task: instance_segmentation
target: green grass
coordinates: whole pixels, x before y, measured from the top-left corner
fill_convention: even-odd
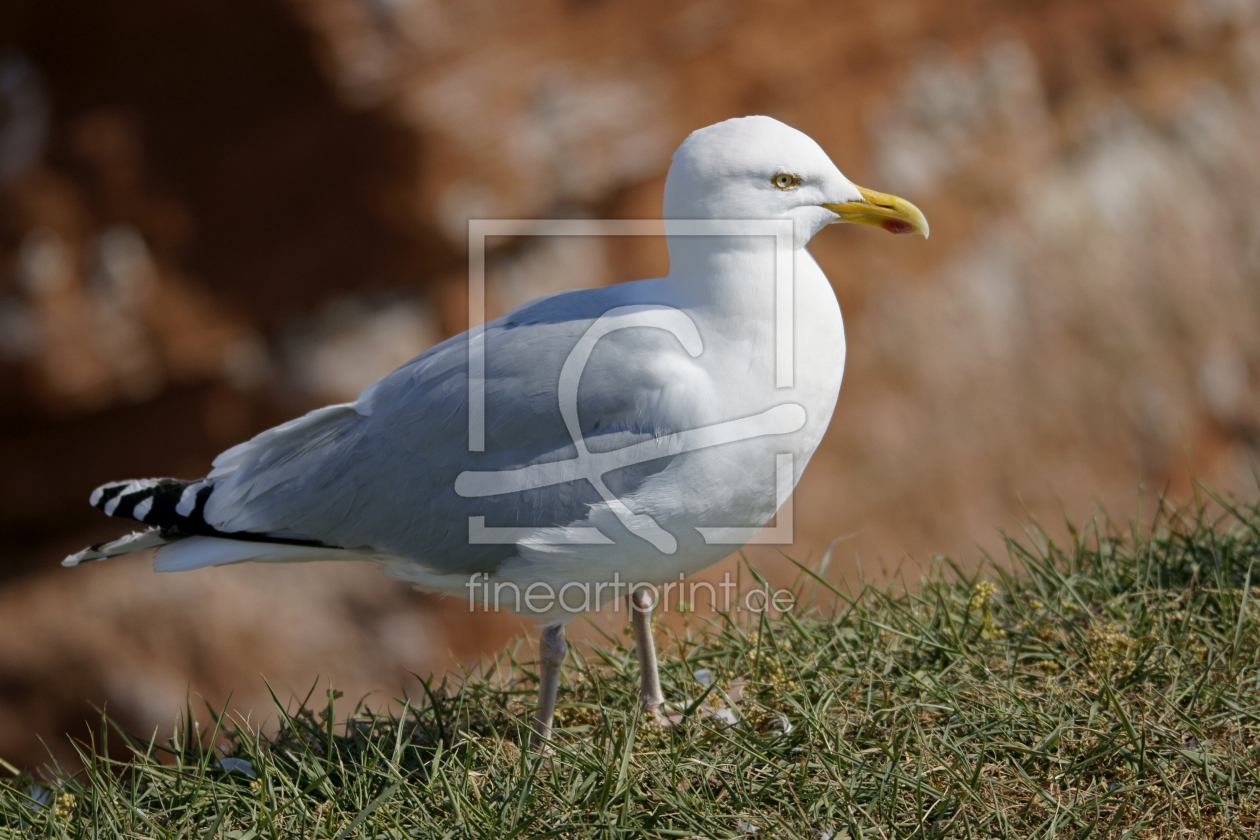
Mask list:
[[[1011,563],[972,574],[945,564],[910,591],[894,586],[833,587],[804,572],[798,590],[813,603],[778,618],[720,617],[661,634],[665,695],[691,713],[669,731],[650,725],[635,713],[637,667],[627,639],[610,640],[601,649],[574,646],[562,685],[555,751],[547,756],[520,750],[536,678],[531,666],[504,660],[487,674],[432,684],[400,714],[336,711],[331,697],[284,712],[279,734],[265,736],[220,717],[217,731],[183,725],[159,744],[132,737],[125,756],[82,745],[83,771],[36,779],[24,774],[0,782],[0,838],[73,837],[233,838],[578,837],[870,837],[1255,838],[1260,829],[1260,513],[1254,506],[1211,518],[1202,509],[1165,513],[1147,536],[1122,532],[1101,518],[1057,545],[1038,531],[1010,543]],[[728,726],[712,714],[734,687],[738,722]],[[229,756],[247,760],[258,778],[220,767],[221,744]],[[694,675],[705,668],[715,677],[706,689]]]

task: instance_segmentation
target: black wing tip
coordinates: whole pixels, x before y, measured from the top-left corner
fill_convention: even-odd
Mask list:
[[[90,503],[110,516],[128,518],[155,527],[169,540],[187,536],[210,536],[261,543],[333,548],[337,547],[316,539],[305,538],[299,535],[276,535],[263,533],[222,531],[207,522],[204,517],[206,503],[213,489],[213,484],[205,479],[192,481],[168,478],[158,478],[111,482],[97,488],[90,497]],[[108,543],[93,547],[66,558],[62,565],[72,566],[88,560],[103,559],[112,554],[102,554],[114,544]]]
[[[95,489],[89,499],[89,503],[111,516],[131,519],[163,528],[175,528],[194,533],[206,527],[203,516],[205,503],[213,488],[211,483],[203,479],[194,481],[166,478],[152,478],[111,482]]]

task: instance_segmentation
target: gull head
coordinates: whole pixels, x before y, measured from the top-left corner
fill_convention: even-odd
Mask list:
[[[801,248],[826,225],[843,222],[877,226],[893,233],[929,234],[928,222],[916,206],[900,198],[857,186],[846,178],[810,136],[767,116],[750,116],[728,120],[694,131],[674,153],[665,186],[663,213],[664,219],[792,219]]]

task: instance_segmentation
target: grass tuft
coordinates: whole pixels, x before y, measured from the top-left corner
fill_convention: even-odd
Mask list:
[[[1255,838],[1260,829],[1260,512],[1252,505],[1212,517],[1203,509],[1165,511],[1148,536],[1122,531],[1100,517],[1060,544],[1038,530],[1008,543],[1011,563],[970,573],[944,561],[912,591],[892,586],[837,587],[803,566],[797,611],[777,617],[721,615],[660,634],[664,691],[684,719],[666,730],[636,714],[637,668],[632,649],[622,639],[572,654],[562,684],[554,752],[541,756],[522,749],[537,678],[532,667],[506,657],[483,675],[431,682],[398,713],[373,712],[361,704],[339,719],[333,691],[290,710],[278,701],[281,729],[269,736],[218,715],[212,728],[178,723],[172,736],[158,743],[126,734],[127,755],[109,755],[100,743],[79,745],[84,770],[37,779],[24,772],[0,782],[0,838],[71,837],[220,838],[603,837],[1008,838]]]

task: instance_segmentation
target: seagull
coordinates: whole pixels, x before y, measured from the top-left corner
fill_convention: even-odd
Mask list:
[[[839,305],[828,280],[805,246],[833,222],[873,225],[894,233],[930,234],[924,214],[904,199],[859,187],[846,178],[811,137],[768,116],[747,116],[704,127],[689,135],[671,158],[662,210],[671,270],[665,277],[564,292],[536,300],[431,348],[366,388],[355,401],[315,410],[222,452],[201,480],[145,479],[105,483],[89,500],[108,515],[133,519],[150,528],[82,551],[63,560],[66,566],[156,547],[155,570],[167,573],[242,562],[366,560],[424,590],[468,598],[472,609],[504,608],[535,618],[541,627],[539,694],[531,741],[543,749],[551,736],[567,622],[582,612],[625,599],[636,639],[642,710],[660,720],[663,701],[651,628],[654,588],[703,569],[733,552],[773,518],[823,438],[838,398],[847,348]]]

